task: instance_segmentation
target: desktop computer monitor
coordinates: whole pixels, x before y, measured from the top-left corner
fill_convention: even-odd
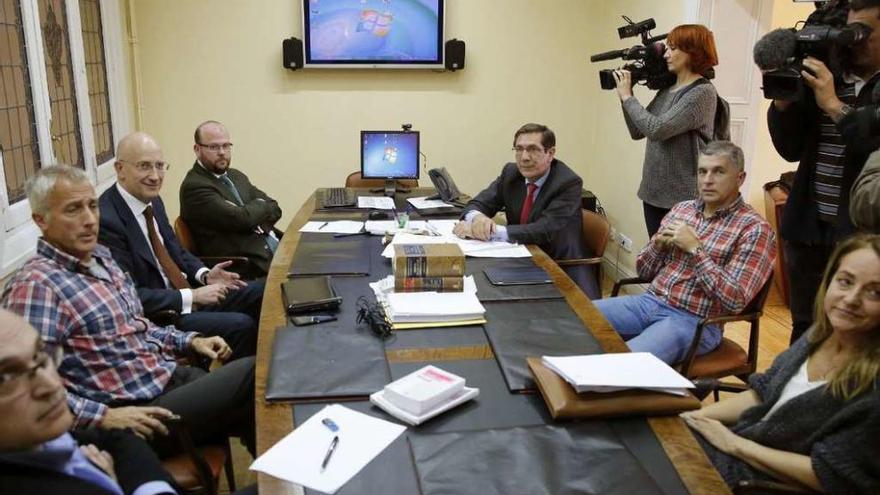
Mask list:
[[[419,179],[419,131],[395,131],[381,130],[379,131],[361,131],[361,174],[363,179],[385,179],[385,193],[392,196],[396,188],[396,179]]]

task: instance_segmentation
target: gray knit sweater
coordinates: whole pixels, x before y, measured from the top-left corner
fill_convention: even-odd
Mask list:
[[[682,201],[695,199],[697,195],[696,174],[699,151],[713,135],[717,93],[713,85],[692,83],[690,88],[684,91],[687,86],[676,91],[661,89],[645,109],[634,96],[622,104],[625,121],[633,139],[647,138],[641,183],[637,194],[641,200],[654,206],[668,209]]]
[[[813,469],[825,491],[834,494],[880,494],[880,387],[880,378],[872,390],[846,402],[835,399],[823,386],[794,397],[783,405],[764,422],[762,418],[779,398],[784,387],[807,358],[808,345],[806,338],[801,338],[795,345],[778,356],[766,373],[752,375],[749,386],[761,397],[762,403],[745,411],[731,430],[764,446],[810,456]],[[719,451],[695,433],[698,439],[715,466],[729,485],[734,486],[741,480],[756,479],[771,479],[768,475],[757,471],[744,462]]]

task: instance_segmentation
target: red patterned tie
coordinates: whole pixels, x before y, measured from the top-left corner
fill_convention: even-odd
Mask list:
[[[523,205],[519,221],[519,224],[526,224],[533,205],[534,199],[534,194],[538,186],[533,183],[528,183],[527,186],[528,189],[526,198]]]

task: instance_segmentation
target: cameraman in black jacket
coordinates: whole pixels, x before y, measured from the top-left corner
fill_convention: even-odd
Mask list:
[[[784,241],[784,253],[790,288],[790,307],[793,323],[791,342],[796,341],[813,322],[813,301],[821,280],[823,270],[837,242],[855,231],[848,213],[850,190],[870,151],[877,148],[876,140],[855,139],[851,134],[841,135],[838,122],[856,107],[870,103],[872,89],[880,78],[880,0],[851,0],[846,23],[862,23],[873,29],[868,38],[850,48],[848,73],[836,78],[823,62],[808,56],[802,64],[808,69],[801,72],[804,81],[813,91],[814,97],[795,102],[775,99],[767,112],[769,129],[774,146],[779,154],[788,161],[800,160],[793,187],[784,210],[780,233]]]

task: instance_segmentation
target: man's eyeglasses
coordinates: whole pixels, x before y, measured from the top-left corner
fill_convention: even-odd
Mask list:
[[[4,398],[19,395],[26,383],[34,378],[38,370],[45,370],[56,366],[61,362],[63,349],[57,345],[54,350],[50,353],[41,350],[37,352],[34,364],[22,370],[5,372],[0,373],[0,397]]]
[[[525,147],[521,146],[514,146],[512,149],[516,155],[520,155],[525,152],[531,155],[537,155],[541,153],[545,152],[545,148],[534,145],[530,145]]]
[[[206,145],[201,144],[197,143],[199,147],[205,148],[215,153],[219,152],[221,150],[225,152],[231,151],[233,147],[233,143],[214,144]]]
[[[132,164],[137,170],[143,173],[150,173],[154,168],[157,172],[161,173],[165,172],[169,170],[171,165],[169,163],[160,161],[156,162],[143,161],[141,162],[130,162],[122,160],[119,160],[120,162]]]

